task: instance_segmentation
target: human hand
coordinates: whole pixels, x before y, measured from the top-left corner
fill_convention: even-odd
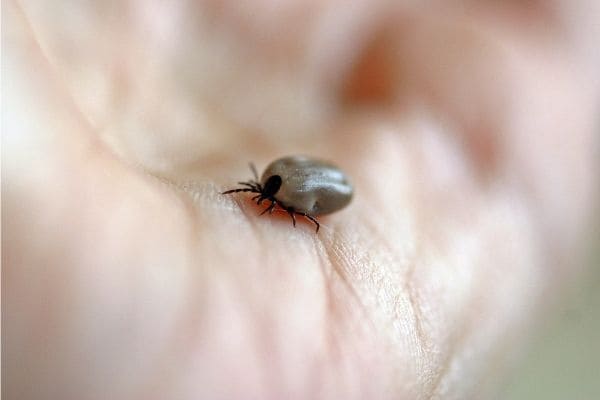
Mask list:
[[[593,199],[594,126],[598,105],[597,57],[589,51],[595,44],[593,3],[522,6],[458,2],[425,9],[412,5],[391,6],[380,2],[291,2],[277,6],[263,1],[246,7],[236,2],[153,2],[144,1],[52,4],[23,1],[5,6],[4,112],[3,251],[4,394],[11,398],[101,399],[294,398],[486,398],[547,296],[577,273],[574,261]],[[309,222],[294,229],[285,215],[264,216],[243,196],[227,198],[217,192],[249,177],[248,160],[260,166],[286,154],[310,154],[336,162],[352,177],[357,192],[351,206],[322,220],[318,236]]]

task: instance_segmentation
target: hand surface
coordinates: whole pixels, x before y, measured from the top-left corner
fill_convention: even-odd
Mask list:
[[[87,399],[317,399],[446,399],[487,398],[541,306],[578,272],[574,262],[593,200],[593,169],[598,103],[597,6],[591,1],[558,3],[453,2],[424,9],[417,5],[389,6],[386,1],[257,3],[243,7],[237,2],[63,2],[20,1],[3,6],[3,252],[3,392],[8,398]],[[304,221],[295,230],[286,215],[262,216],[246,196],[221,197],[218,192],[250,177],[247,162],[254,161],[260,169],[279,155],[312,154],[339,164],[355,182],[356,194],[349,208],[322,219],[319,235]]]

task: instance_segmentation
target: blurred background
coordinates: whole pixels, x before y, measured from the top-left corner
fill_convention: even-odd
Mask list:
[[[598,399],[600,394],[600,223],[597,227],[590,241],[589,254],[586,261],[589,265],[588,271],[573,284],[557,307],[553,309],[532,337],[519,366],[514,372],[504,391],[499,398],[510,400],[528,400]]]

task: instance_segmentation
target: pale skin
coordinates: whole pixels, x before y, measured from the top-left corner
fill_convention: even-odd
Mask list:
[[[257,2],[247,9],[238,2],[99,2],[95,4],[21,1],[3,3],[3,169],[2,189],[3,393],[7,398],[100,399],[367,399],[487,398],[496,391],[534,321],[580,271],[578,257],[594,202],[594,156],[598,103],[597,2],[453,2],[422,9],[410,4],[390,6],[385,2]],[[321,219],[318,235],[310,221],[300,221],[294,230],[286,213],[263,214],[247,194],[223,197],[218,193],[252,177],[246,163],[254,160],[260,172],[272,159],[291,154],[308,154],[335,162],[354,180],[355,196],[348,208]]]

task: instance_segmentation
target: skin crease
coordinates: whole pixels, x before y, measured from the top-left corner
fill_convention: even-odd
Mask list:
[[[105,2],[3,2],[2,313],[3,335],[3,394],[6,398],[89,399],[333,399],[479,399],[491,397],[536,317],[580,271],[577,258],[593,203],[598,100],[598,2],[447,2],[425,6],[372,1],[288,2],[161,2],[143,1]],[[284,154],[308,154],[334,162],[352,178],[356,194],[348,208],[322,219],[318,236],[308,221],[293,229],[286,214],[258,217],[258,208],[241,196],[227,197],[217,194],[247,174],[248,160],[262,167]]]

